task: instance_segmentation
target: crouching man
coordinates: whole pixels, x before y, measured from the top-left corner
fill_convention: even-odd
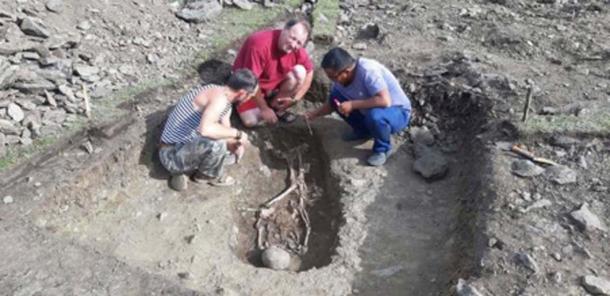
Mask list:
[[[333,48],[324,55],[321,65],[329,79],[333,81],[329,99],[323,106],[316,110],[308,111],[305,115],[309,120],[336,111],[352,128],[351,132],[343,136],[343,140],[350,141],[372,138],[374,139],[373,152],[367,159],[368,165],[379,166],[384,164],[391,151],[391,135],[407,128],[410,117],[411,105],[409,100],[396,78],[385,66],[374,60],[364,58],[354,59],[348,52],[341,48]]]
[[[180,191],[187,188],[188,175],[192,175],[194,181],[207,181],[210,185],[225,186],[234,184],[235,180],[229,176],[222,174],[224,166],[238,161],[244,151],[245,146],[248,142],[247,135],[240,130],[231,127],[230,118],[233,104],[245,101],[258,91],[258,80],[249,69],[239,69],[234,71],[227,81],[225,85],[208,85],[196,87],[181,98],[169,115],[162,133],[159,154],[161,163],[171,174],[170,186],[174,189]]]

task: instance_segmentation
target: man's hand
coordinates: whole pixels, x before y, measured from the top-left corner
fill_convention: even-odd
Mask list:
[[[353,106],[351,101],[346,101],[338,104],[337,107],[338,112],[345,116],[349,116],[349,115],[353,110]]]
[[[275,105],[274,107],[279,111],[284,111],[292,106],[296,103],[296,100],[294,100],[290,97],[285,97],[281,98],[276,98],[275,101]]]
[[[250,144],[248,137],[248,135],[244,132],[241,133],[241,137],[242,138],[238,139],[238,143],[242,146],[246,146],[246,145]]]
[[[261,109],[261,116],[262,118],[266,123],[273,124],[277,123],[278,119],[276,115],[274,110],[268,107],[266,108]]]

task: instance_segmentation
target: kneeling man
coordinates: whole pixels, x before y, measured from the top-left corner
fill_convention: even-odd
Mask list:
[[[159,154],[161,163],[171,174],[170,186],[174,189],[180,191],[186,189],[188,181],[187,174],[192,174],[195,181],[206,180],[212,185],[230,185],[235,182],[232,178],[223,175],[223,167],[232,162],[236,162],[243,153],[244,145],[248,143],[247,136],[244,132],[230,126],[230,117],[233,104],[245,101],[258,91],[258,80],[249,69],[238,69],[232,73],[225,85],[208,85],[196,87],[183,96],[170,113],[162,133]]]
[[[368,158],[367,162],[373,166],[379,166],[384,164],[391,151],[391,135],[407,128],[410,118],[411,104],[409,99],[401,87],[399,82],[396,78],[385,66],[374,60],[365,58],[354,59],[348,52],[338,47],[330,50],[323,58],[321,65],[329,79],[333,81],[329,99],[321,108],[305,113],[306,118],[311,119],[337,111],[344,120],[352,127],[352,131],[342,138],[347,141],[374,138],[373,152]]]

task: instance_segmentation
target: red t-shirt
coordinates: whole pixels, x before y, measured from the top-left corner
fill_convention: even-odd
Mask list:
[[[242,46],[233,64],[233,70],[244,68],[250,69],[258,77],[260,88],[266,93],[278,87],[288,72],[292,71],[293,67],[298,64],[303,65],[308,73],[313,70],[313,65],[305,48],[294,51],[287,54],[278,48],[278,42],[281,30],[266,30],[253,33],[248,37]]]

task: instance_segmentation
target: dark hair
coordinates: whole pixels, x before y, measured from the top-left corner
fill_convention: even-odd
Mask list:
[[[339,47],[335,47],[328,51],[324,56],[321,63],[321,67],[324,69],[328,69],[336,71],[342,71],[355,64],[356,60],[345,50]]]
[[[307,38],[308,40],[311,33],[311,25],[308,20],[303,17],[299,16],[297,16],[288,20],[285,24],[284,29],[286,29],[286,30],[291,28],[297,24],[302,24],[305,28],[307,32]]]
[[[258,80],[252,71],[246,68],[242,68],[236,70],[232,72],[226,83],[227,86],[236,91],[242,90],[246,90],[248,93],[252,93],[256,88],[258,84]]]

